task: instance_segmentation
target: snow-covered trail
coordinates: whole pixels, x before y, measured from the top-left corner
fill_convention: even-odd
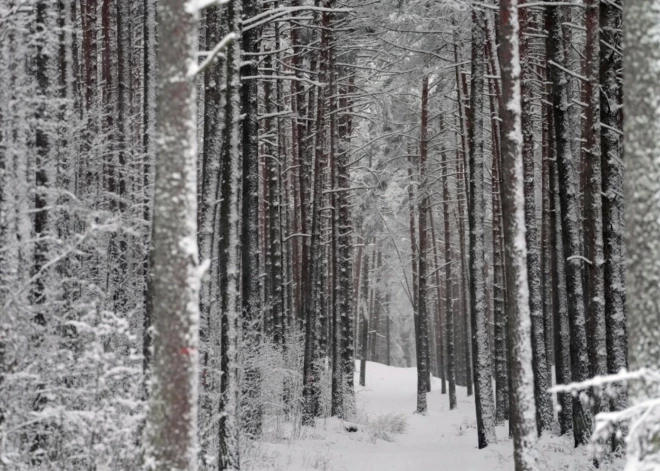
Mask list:
[[[393,437],[393,442],[375,438],[369,428],[361,425],[358,433],[348,433],[337,419],[320,420],[315,430],[308,431],[303,439],[281,443],[264,443],[260,455],[263,461],[258,469],[297,471],[304,470],[343,471],[406,471],[410,470],[479,471],[513,470],[512,444],[508,437],[508,428],[504,426],[497,429],[499,443],[482,450],[477,450],[476,423],[473,397],[468,397],[464,388],[457,387],[458,409],[450,412],[448,396],[440,393],[440,379],[433,378],[432,392],[428,394],[429,412],[424,416],[413,413],[416,407],[416,369],[388,367],[377,363],[367,363],[367,386],[357,388],[358,423],[388,414],[404,414],[408,425],[404,433]],[[584,449],[576,453],[569,437],[544,437],[539,446],[542,461],[539,470],[583,470],[592,469]],[[603,466],[600,470],[621,468]]]

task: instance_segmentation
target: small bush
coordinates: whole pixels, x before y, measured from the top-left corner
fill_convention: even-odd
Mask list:
[[[370,437],[374,440],[379,439],[389,442],[393,442],[396,435],[405,433],[407,426],[407,417],[403,414],[395,414],[393,413],[379,416],[374,419],[370,419],[367,424]]]

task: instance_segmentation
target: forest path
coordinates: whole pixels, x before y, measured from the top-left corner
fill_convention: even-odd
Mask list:
[[[369,362],[367,366],[367,387],[357,387],[357,400],[359,432],[349,434],[338,419],[320,420],[315,429],[309,430],[302,439],[280,443],[262,443],[261,457],[263,461],[257,469],[296,471],[307,470],[336,471],[410,471],[423,470],[460,471],[482,471],[513,470],[512,443],[508,436],[508,424],[497,428],[499,443],[478,451],[474,401],[474,397],[467,397],[465,388],[457,387],[458,408],[450,412],[448,395],[441,393],[441,381],[433,377],[432,392],[428,394],[428,413],[424,416],[413,413],[416,408],[416,368],[397,368]],[[572,439],[565,437],[544,437],[540,443],[541,461],[539,470],[589,470],[591,466],[584,450],[576,453],[572,446]],[[380,428],[373,423],[387,414],[401,414],[408,421],[404,434],[393,435],[391,442],[373,436]],[[372,426],[361,425],[368,419]],[[600,471],[611,468],[603,466]]]

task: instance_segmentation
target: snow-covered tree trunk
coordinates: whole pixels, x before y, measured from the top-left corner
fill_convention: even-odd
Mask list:
[[[555,326],[553,320],[553,294],[556,286],[552,282],[552,262],[554,247],[551,243],[552,220],[550,175],[551,163],[550,123],[552,116],[550,108],[547,104],[542,103],[542,131],[541,194],[542,204],[541,221],[542,283],[543,311],[547,357],[549,369],[552,373],[552,366],[556,364],[554,347],[554,332]]]
[[[559,196],[560,191],[553,132],[554,127],[551,120],[550,125],[551,146],[550,153],[552,159],[550,173],[551,208],[552,215],[550,244],[553,248],[552,261],[552,283],[554,287],[552,292],[553,314],[553,323],[555,327],[555,371],[557,384],[567,384],[572,383],[570,327],[566,289],[565,269],[563,243],[563,234],[561,222],[561,210]],[[560,427],[560,433],[564,435],[573,429],[573,411],[572,398],[570,393],[558,393],[557,401],[559,408],[558,416]]]
[[[450,173],[446,153],[441,153],[443,180],[443,198],[444,246],[445,302],[445,322],[447,353],[447,380],[448,384],[450,409],[457,408],[456,387],[456,356],[455,351],[454,300],[452,294],[452,270],[452,264],[451,230],[450,219]]]
[[[419,330],[422,352],[420,356],[421,361],[418,365],[418,377],[424,376],[426,391],[430,392],[431,380],[430,382],[429,325],[427,295],[427,251],[427,210],[429,202],[427,184],[428,132],[429,78],[425,75],[422,86],[421,119],[420,138],[419,183],[417,200],[418,232],[419,239],[418,258],[418,304]]]
[[[623,137],[621,126],[623,118],[622,105],[622,81],[620,76],[622,68],[622,23],[621,0],[600,4],[600,85],[601,154],[604,256],[605,309],[607,344],[608,374],[615,374],[628,366],[628,343],[626,311],[626,293],[625,272],[626,254],[624,242],[624,192]],[[618,388],[618,395],[609,403],[612,410],[622,410],[627,406],[626,388]]]
[[[589,336],[591,340],[590,349],[591,377],[608,373],[607,362],[604,271],[604,262],[601,172],[600,97],[599,75],[600,63],[600,35],[599,30],[600,0],[589,0],[587,4],[586,19],[586,74],[588,81],[586,85],[586,102],[588,106],[586,114],[586,145],[583,164],[586,184],[584,190],[584,229],[585,255],[588,260],[587,305],[587,316],[590,328]],[[608,410],[607,404],[601,404],[600,398],[594,397],[594,414],[603,409]]]
[[[152,183],[154,154],[153,135],[155,131],[155,101],[156,91],[155,80],[157,68],[156,59],[155,31],[156,13],[154,0],[143,0],[142,37],[143,48],[142,67],[143,76],[142,113],[142,150],[144,158],[142,184],[142,217],[147,228],[144,232],[143,241],[144,249],[142,259],[143,309],[143,328],[142,335],[143,372],[145,380],[145,392],[150,372],[152,335],[151,330],[153,311],[152,282],[153,278],[151,270],[153,264],[151,259],[152,255],[151,233],[153,189]]]
[[[424,360],[422,358],[423,353],[421,337],[421,331],[419,319],[418,300],[419,291],[418,286],[419,282],[418,267],[418,234],[416,222],[415,194],[413,186],[412,154],[411,150],[413,146],[409,145],[408,150],[409,159],[408,180],[409,229],[410,233],[412,276],[412,292],[410,295],[413,311],[413,316],[415,339],[415,346],[417,373],[417,413],[425,413],[427,408],[426,395],[427,390],[426,383],[426,379],[421,370],[420,366]]]
[[[441,267],[438,251],[438,242],[436,238],[436,234],[433,213],[433,208],[428,208],[433,248],[433,270],[435,273],[436,295],[435,316],[435,329],[434,334],[436,341],[435,356],[438,376],[441,380],[441,393],[446,395],[446,383],[445,348],[446,342],[444,332],[443,317],[443,301],[441,277]],[[444,148],[441,148],[440,152],[443,162],[445,153]],[[443,120],[440,116],[440,130],[443,131]],[[445,306],[448,301],[449,300],[445,300]],[[444,168],[439,170],[443,172]]]
[[[197,410],[199,302],[199,269],[197,260],[196,185],[197,142],[196,137],[196,88],[191,73],[197,64],[197,13],[192,2],[180,0],[164,0],[159,3],[158,11],[162,46],[159,56],[158,108],[156,154],[158,170],[155,182],[153,240],[153,348],[152,383],[146,434],[145,460],[148,469],[169,470],[197,470]]]
[[[570,142],[569,98],[566,82],[564,51],[564,42],[561,28],[564,21],[562,8],[550,7],[547,13],[550,17],[549,26],[549,47],[548,52],[550,75],[553,86],[552,99],[554,110],[554,120],[562,222],[563,258],[566,262],[566,277],[568,300],[568,308],[570,323],[572,380],[577,382],[584,381],[589,378],[590,368],[587,345],[587,338],[584,307],[583,267],[585,263],[581,253],[581,240],[577,183],[576,157],[572,154]],[[574,435],[576,445],[588,443],[591,433],[591,416],[589,408],[589,399],[587,391],[581,391],[573,400]]]
[[[222,149],[223,103],[221,85],[224,81],[223,66],[227,64],[220,60],[207,68],[204,73],[203,116],[204,120],[202,148],[199,172],[200,179],[198,200],[199,206],[197,215],[199,256],[202,263],[209,263],[208,273],[202,280],[200,296],[200,353],[201,357],[200,392],[200,430],[209,428],[214,414],[212,397],[214,393],[213,388],[217,387],[214,376],[214,369],[216,365],[216,354],[214,341],[219,335],[219,319],[217,305],[218,268],[216,252],[218,235],[215,231],[217,227],[217,207],[215,203],[219,195],[220,158]],[[212,48],[221,41],[223,29],[219,20],[219,7],[214,6],[207,9],[205,13],[205,36],[207,48]],[[202,455],[204,460],[209,443],[206,441],[202,443]]]
[[[501,202],[501,176],[499,155],[495,155],[493,162],[492,181],[493,203],[493,256],[494,274],[493,287],[494,309],[494,331],[495,353],[494,352],[496,395],[496,422],[501,423],[509,418],[509,384],[507,346],[507,318],[505,298],[505,284],[502,217],[503,217]]]
[[[366,361],[368,349],[368,339],[369,323],[368,318],[369,296],[369,281],[370,277],[369,264],[369,256],[367,252],[367,247],[364,248],[362,260],[362,284],[360,296],[358,300],[359,303],[358,314],[360,321],[360,373],[359,382],[360,386],[365,386],[366,382]],[[364,238],[366,244],[368,239]]]
[[[259,76],[256,61],[249,60],[241,64],[240,70],[241,74],[242,156],[241,239],[242,243],[241,260],[241,285],[243,346],[255,354],[259,351],[261,328],[261,304],[259,271],[260,263],[259,238],[259,174],[258,145],[259,141],[258,108],[258,90],[256,78],[242,78]],[[244,396],[241,424],[250,436],[257,436],[261,433],[262,422],[259,397],[259,373],[255,367],[246,367],[242,377],[242,392]],[[242,33],[242,49],[244,54],[254,54],[258,52],[260,28],[254,27]],[[242,0],[242,18],[251,18],[259,12],[258,2],[254,0]]]
[[[327,142],[327,132],[326,128],[327,108],[326,104],[329,93],[327,85],[328,77],[329,53],[329,13],[322,13],[321,54],[318,79],[324,85],[318,88],[315,110],[311,105],[307,111],[316,115],[313,157],[313,162],[309,187],[311,191],[310,200],[309,228],[311,236],[308,259],[311,270],[309,279],[304,286],[305,330],[305,348],[303,373],[304,413],[303,420],[306,425],[311,425],[319,412],[318,404],[320,392],[319,388],[320,373],[317,369],[318,358],[323,350],[319,344],[323,337],[323,330],[318,326],[324,318],[325,308],[323,304],[323,259],[321,245],[321,239],[323,224],[321,217],[323,182],[323,172]],[[326,0],[325,6],[329,5],[332,0]]]
[[[484,148],[483,129],[484,69],[485,15],[481,6],[474,5],[472,13],[472,47],[471,116],[468,136],[470,144],[469,161],[469,180],[470,186],[468,194],[469,205],[470,247],[470,303],[472,326],[472,335],[475,393],[479,448],[483,448],[496,441],[495,430],[493,393],[491,381],[491,367],[485,297],[484,223],[485,213],[484,184]]]
[[[469,248],[466,239],[465,216],[465,209],[467,201],[468,181],[465,162],[469,153],[468,132],[468,110],[466,110],[466,98],[467,90],[464,94],[460,67],[455,67],[456,89],[456,98],[458,102],[458,122],[457,131],[459,135],[460,148],[456,150],[459,177],[456,181],[456,193],[458,197],[458,211],[461,264],[460,278],[461,282],[460,304],[462,311],[462,330],[464,334],[464,342],[460,342],[464,348],[464,354],[467,391],[468,396],[473,395],[473,374],[472,345],[470,333],[470,312],[469,308],[470,292],[468,261]],[[454,27],[453,38],[453,55],[456,63],[460,63],[458,46],[459,42],[457,29],[454,21],[451,22]]]
[[[625,186],[627,211],[626,224],[627,273],[630,359],[632,368],[649,368],[656,371],[659,367],[660,325],[660,285],[657,281],[660,276],[658,257],[660,253],[660,207],[657,200],[660,177],[660,90],[658,84],[658,65],[660,61],[660,37],[657,32],[660,21],[660,0],[628,0],[626,4],[626,12],[623,25],[625,37],[624,88],[625,119],[624,123],[626,168]],[[658,469],[660,461],[660,434],[657,427],[659,413],[651,405],[643,420],[636,424],[634,434],[628,442],[628,470]],[[631,402],[635,405],[647,400],[657,401],[657,384],[644,382],[631,383]],[[616,148],[607,147],[607,159],[617,159]],[[611,191],[614,180],[606,182],[606,188]],[[605,82],[605,90],[610,93],[612,84]]]
[[[349,95],[351,86],[349,82],[349,86],[340,87],[339,109],[343,111],[338,123],[338,154],[336,158],[337,172],[337,188],[345,190],[338,192],[336,200],[338,221],[337,243],[338,247],[338,278],[337,282],[339,318],[341,325],[341,343],[340,347],[343,369],[343,376],[350,396],[354,396],[354,376],[355,368],[354,355],[354,345],[355,341],[353,315],[354,306],[358,304],[358,300],[352,296],[353,263],[352,258],[353,229],[352,216],[348,189],[351,185],[349,163],[350,165],[350,146],[352,119]],[[354,411],[344,410],[345,416]],[[348,80],[345,76],[341,80]],[[389,328],[389,315],[387,320]]]
[[[548,390],[551,384],[551,378],[546,355],[541,284],[541,274],[535,194],[535,179],[534,126],[532,94],[532,81],[535,79],[531,57],[531,40],[530,36],[537,27],[532,20],[530,9],[525,7],[520,10],[520,57],[522,69],[521,91],[522,95],[523,170],[524,174],[525,213],[527,253],[527,266],[532,333],[532,342],[534,381],[534,393],[536,404],[537,422],[539,433],[550,430],[553,422],[553,414],[551,398]],[[522,0],[520,4],[525,6],[526,1]]]
[[[238,361],[238,355],[240,328],[239,313],[242,309],[240,298],[240,245],[239,228],[240,214],[239,208],[240,194],[240,146],[241,86],[240,82],[241,44],[235,37],[228,45],[226,57],[226,80],[223,137],[224,141],[221,165],[221,174],[219,219],[218,258],[220,305],[220,334],[219,343],[220,371],[218,441],[218,453],[217,460],[219,469],[233,471],[240,469],[239,431],[239,401],[240,395]],[[231,0],[227,5],[225,12],[228,34],[239,34],[242,5],[241,0]]]
[[[508,337],[510,352],[511,391],[510,418],[513,427],[514,461],[516,471],[535,471],[538,467],[538,458],[535,446],[536,436],[534,393],[534,373],[532,369],[531,319],[527,270],[527,254],[525,236],[525,206],[522,145],[523,137],[521,126],[521,69],[518,42],[519,32],[517,0],[500,0],[501,49],[502,59],[501,69],[503,110],[502,123],[502,156],[501,169],[503,177],[502,200],[506,274],[507,283]]]

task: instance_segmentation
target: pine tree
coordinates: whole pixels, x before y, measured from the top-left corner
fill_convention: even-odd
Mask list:
[[[557,145],[556,151],[560,193],[561,220],[563,243],[563,256],[566,261],[566,278],[569,316],[570,322],[572,380],[576,382],[585,381],[589,376],[590,368],[587,347],[587,339],[584,306],[584,293],[582,270],[584,262],[581,252],[579,225],[579,215],[575,160],[570,144],[570,127],[568,115],[568,93],[564,68],[564,43],[561,29],[564,19],[563,11],[558,7],[548,8],[549,22],[549,48],[548,53],[551,79],[553,84],[552,101],[554,109],[554,128]],[[573,428],[576,445],[588,443],[591,431],[591,416],[589,407],[581,396],[587,394],[585,390],[573,398]]]
[[[470,250],[470,302],[472,326],[472,340],[474,356],[475,398],[477,418],[479,448],[483,448],[496,441],[494,425],[494,406],[491,379],[490,352],[485,309],[484,234],[484,152],[483,129],[484,63],[485,15],[482,9],[476,7],[472,12],[472,71],[469,137],[470,146],[469,171],[469,179],[470,185],[468,194],[469,202]]]
[[[523,142],[521,111],[522,106],[521,99],[520,56],[517,39],[519,32],[517,0],[501,0],[500,5],[500,17],[502,48],[502,98],[504,103],[502,121],[502,173],[506,176],[501,191],[506,265],[508,324],[508,341],[510,352],[511,392],[510,419],[513,426],[514,462],[516,471],[532,471],[538,468],[538,456],[535,447],[536,425],[534,421],[535,409],[533,389],[534,374],[532,370],[532,344],[530,336],[531,310],[529,299],[529,284],[527,274],[528,259],[524,235],[525,228],[524,179],[522,150]]]
[[[600,50],[600,89],[601,155],[603,222],[605,303],[608,373],[615,374],[628,366],[628,348],[625,269],[626,255],[624,240],[624,181],[622,123],[623,119],[622,106],[622,88],[620,75],[622,68],[622,24],[621,1],[600,5],[600,27],[602,44]],[[625,409],[627,401],[625,389],[619,387],[617,397],[611,401],[611,409],[616,410]]]
[[[197,470],[197,399],[199,270],[196,237],[196,95],[193,78],[189,72],[195,68],[197,48],[197,13],[186,7],[186,2],[178,0],[165,0],[158,5],[162,39],[158,68],[160,72],[159,82],[156,151],[158,170],[155,181],[153,238],[153,301],[154,351],[149,414],[147,424],[146,465],[154,469]]]
[[[539,432],[550,430],[553,419],[552,403],[548,392],[551,382],[550,371],[548,367],[546,354],[541,285],[541,273],[535,195],[534,134],[534,125],[532,113],[532,87],[533,73],[530,55],[532,54],[530,35],[535,26],[531,17],[532,13],[523,0],[520,4],[524,7],[520,10],[520,57],[522,68],[522,79],[521,83],[522,105],[523,160],[524,178],[526,240],[527,246],[527,263],[532,329],[532,343],[534,378],[534,392],[536,403],[537,423]]]

